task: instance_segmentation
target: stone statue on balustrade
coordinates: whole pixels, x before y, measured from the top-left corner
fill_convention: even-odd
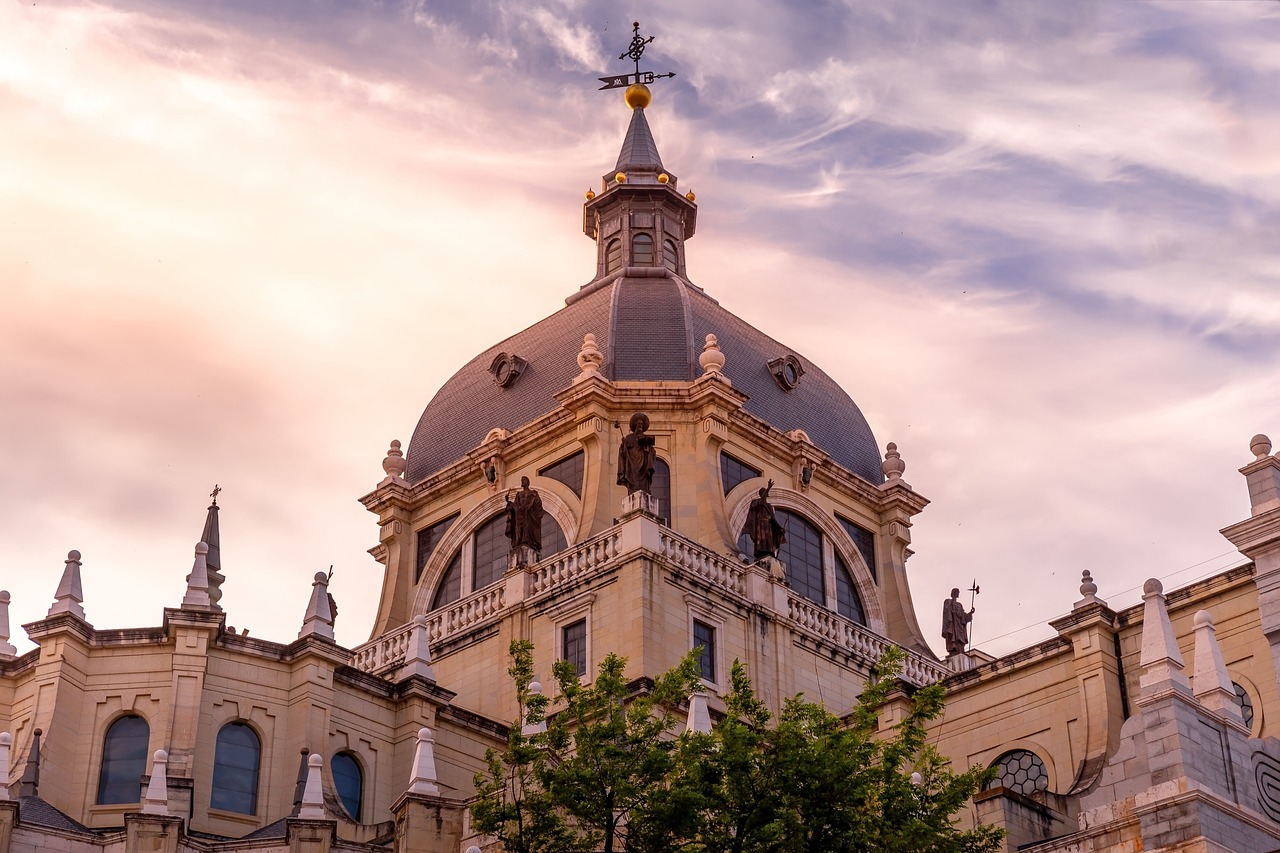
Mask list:
[[[513,494],[508,494],[505,501],[506,521],[505,534],[511,542],[510,554],[512,566],[521,566],[536,562],[542,549],[542,523],[544,511],[539,492],[530,488],[529,477],[521,477],[521,488]]]
[[[953,588],[949,599],[944,602],[942,617],[942,636],[945,642],[948,655],[960,654],[964,652],[968,642],[968,626],[972,619],[975,609],[971,607],[967,613],[959,599],[960,592],[959,588]]]
[[[754,555],[757,560],[764,558],[776,558],[779,550],[786,541],[785,527],[777,520],[775,511],[767,499],[774,483],[771,478],[765,488],[760,488],[758,497],[751,502],[747,515],[743,530],[751,539],[754,547]]]
[[[646,434],[650,423],[647,414],[639,412],[632,415],[629,424],[630,432],[623,437],[619,450],[617,484],[626,486],[628,495],[638,492],[651,493],[656,464],[655,438]],[[620,429],[620,423],[615,420],[615,427]]]

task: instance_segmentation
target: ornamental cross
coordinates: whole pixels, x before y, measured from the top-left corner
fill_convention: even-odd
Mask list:
[[[210,495],[214,504],[216,505],[217,498],[220,492],[222,491],[216,483],[214,488],[211,492]]]
[[[640,67],[640,61],[648,44],[654,40],[654,35],[647,38],[641,37],[639,30],[641,25],[637,22],[633,22],[633,36],[627,50],[619,55],[619,59],[630,59],[636,64],[634,73],[607,76],[598,78],[603,84],[599,90],[611,89],[625,87],[633,83],[640,84],[649,84],[660,78],[667,78],[676,76],[674,72],[658,74],[651,72],[641,72]]]

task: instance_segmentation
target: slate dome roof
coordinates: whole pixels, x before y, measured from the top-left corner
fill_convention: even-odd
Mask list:
[[[878,446],[864,417],[849,395],[815,364],[722,308],[715,300],[672,273],[661,278],[617,278],[592,284],[560,311],[478,354],[440,388],[421,416],[408,448],[406,476],[411,483],[419,481],[450,465],[481,443],[495,426],[513,430],[554,410],[559,405],[552,395],[568,387],[580,371],[576,360],[585,334],[593,333],[604,358],[602,374],[612,380],[694,380],[702,373],[698,360],[706,334],[715,333],[727,361],[724,371],[734,387],[750,396],[743,409],[780,430],[803,429],[817,447],[858,476],[875,484],[883,481]],[[526,363],[517,379],[504,389],[489,369],[500,352],[521,357]],[[769,361],[790,355],[798,360],[804,371],[795,387],[785,391],[770,370]]]

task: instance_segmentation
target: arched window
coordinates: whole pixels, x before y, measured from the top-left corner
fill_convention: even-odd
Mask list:
[[[510,541],[506,536],[506,513],[500,513],[481,525],[474,535],[473,542],[473,591],[481,589],[498,581],[506,571],[510,549]]]
[[[654,248],[653,239],[649,234],[641,233],[633,236],[631,264],[641,266],[650,266],[654,264]]]
[[[616,271],[621,267],[622,255],[621,241],[616,238],[607,243],[605,251],[605,272],[608,273]]]
[[[849,569],[837,551],[835,555],[836,573],[837,610],[843,616],[859,624],[866,624],[863,607]]]
[[[139,803],[141,799],[141,777],[146,773],[149,743],[149,725],[141,716],[129,715],[118,719],[108,728],[103,742],[102,759],[97,797],[97,804]]]
[[[363,791],[363,775],[359,763],[352,754],[344,752],[334,754],[331,760],[331,769],[334,785],[340,799],[349,816],[356,822],[360,822]]]
[[[658,507],[659,511],[669,524],[673,514],[671,503],[671,480],[670,469],[667,463],[659,458],[655,458],[655,469],[650,492],[651,496],[659,501]]]
[[[258,782],[261,751],[260,740],[252,728],[244,722],[232,722],[223,726],[217,736],[216,742],[210,804],[211,808],[249,815],[256,814]]]
[[[437,609],[458,600],[461,595],[462,563],[462,554],[459,550],[449,564],[438,586],[431,605],[431,610]]]
[[[822,557],[822,536],[820,531],[801,516],[784,509],[775,509],[776,518],[785,529],[786,541],[778,552],[778,559],[785,564],[787,580],[792,589],[809,600],[825,606],[824,568]]]
[[[678,252],[677,247],[674,241],[670,239],[664,239],[663,244],[663,261],[665,268],[673,272],[678,272]]]
[[[1048,788],[1048,780],[1046,768],[1039,756],[1027,750],[1013,750],[1002,755],[992,766],[998,768],[998,776],[989,787],[1003,787],[1024,795],[1030,795]]]

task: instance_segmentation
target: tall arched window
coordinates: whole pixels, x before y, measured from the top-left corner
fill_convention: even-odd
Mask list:
[[[605,272],[608,273],[616,271],[621,267],[622,255],[621,241],[616,238],[611,240],[606,244],[605,255]]]
[[[331,758],[331,770],[335,788],[348,815],[356,822],[360,822],[363,790],[363,775],[359,763],[352,754],[345,752],[338,752]]]
[[[474,535],[473,554],[473,590],[478,590],[497,582],[506,570],[511,545],[505,534],[506,524],[506,513],[500,513],[481,526]]]
[[[462,555],[460,550],[454,556],[447,568],[438,586],[432,601],[431,609],[434,610],[456,601],[461,597],[462,564]]]
[[[661,458],[655,458],[654,474],[651,486],[651,496],[659,501],[658,507],[659,511],[669,524],[673,514],[671,504],[671,477],[669,465]]]
[[[631,264],[641,266],[650,266],[654,264],[654,248],[653,239],[649,234],[641,233],[633,236]]]
[[[786,567],[786,578],[792,589],[809,600],[822,605],[826,605],[822,551],[822,536],[820,531],[801,516],[785,509],[775,508],[776,519],[785,529],[786,541],[779,550],[778,557]]]
[[[258,783],[261,752],[260,740],[252,728],[244,722],[232,722],[223,726],[217,736],[216,742],[210,804],[211,808],[251,815],[256,814]]]
[[[510,541],[506,535],[506,513],[500,512],[480,525],[455,553],[435,589],[430,609],[435,610],[457,601],[464,596],[498,582],[506,572],[510,550]],[[563,551],[567,546],[567,540],[563,530],[551,513],[544,511],[541,527],[542,543],[541,560]],[[469,588],[464,582],[467,575],[471,578]]]
[[[141,777],[146,773],[149,742],[149,725],[141,716],[129,715],[118,719],[108,728],[103,743],[102,760],[96,804],[108,804],[137,803],[141,801]]]
[[[853,581],[851,572],[837,551],[835,555],[836,570],[835,574],[837,599],[837,609],[840,614],[859,624],[866,624],[864,612],[861,600]]]
[[[678,272],[678,252],[677,247],[674,241],[670,239],[664,239],[663,244],[663,262],[665,267],[672,272]]]

